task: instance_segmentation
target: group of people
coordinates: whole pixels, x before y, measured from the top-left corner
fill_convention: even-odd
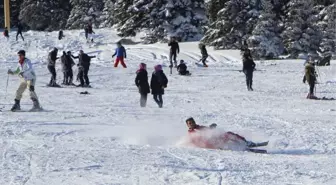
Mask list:
[[[21,37],[24,42],[24,38],[22,33],[23,29],[23,27],[21,23],[19,21],[16,26],[17,26],[17,28],[16,41],[18,41],[18,37],[21,36]],[[3,32],[4,37],[8,40],[9,38],[9,32],[8,27],[5,27],[4,31]]]
[[[162,96],[164,95],[164,90],[167,86],[168,84],[168,80],[162,69],[162,65],[157,65],[154,67],[154,71],[151,78],[150,84],[149,86],[147,68],[145,63],[141,63],[139,67],[139,69],[136,73],[135,84],[138,88],[140,95],[141,95],[140,100],[140,106],[142,107],[146,107],[147,99],[147,95],[151,92],[153,95],[154,101],[158,104],[159,108],[163,108],[163,100]]]
[[[76,86],[81,87],[90,87],[90,82],[88,76],[89,69],[90,67],[91,59],[97,57],[95,56],[90,56],[86,54],[83,50],[80,50],[78,56],[73,56],[71,52],[71,51],[66,52],[64,51],[62,57],[61,55],[61,60],[63,76],[63,85],[75,85],[73,82],[73,72],[72,68],[75,64],[74,60],[72,59],[78,59],[78,73],[77,77],[80,82],[80,84]],[[59,87],[61,86],[57,84],[56,79],[56,60],[60,58],[58,57],[57,56],[58,50],[59,49],[55,48],[49,53],[48,58],[48,69],[51,74],[51,78],[49,83],[48,86],[53,87]]]

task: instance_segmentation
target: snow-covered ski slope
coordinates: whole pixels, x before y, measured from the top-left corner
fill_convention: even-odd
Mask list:
[[[127,69],[112,67],[112,56],[118,38],[111,29],[95,30],[99,37],[94,45],[86,44],[80,31],[65,31],[65,40],[57,41],[57,32],[28,32],[24,34],[26,41],[15,42],[14,32],[9,43],[2,38],[0,53],[0,106],[4,107],[0,113],[0,185],[183,185],[218,185],[265,184],[269,185],[290,184],[294,185],[323,184],[332,185],[336,184],[336,101],[317,101],[305,99],[309,87],[302,83],[303,71],[303,60],[269,61],[257,62],[258,71],[254,73],[254,92],[247,92],[245,85],[245,76],[238,71],[242,68],[239,51],[215,51],[209,49],[209,68],[198,67],[195,63],[201,57],[196,43],[180,43],[181,52],[178,58],[186,61],[193,76],[188,77],[178,76],[175,71],[170,75],[167,61],[169,48],[165,44],[145,45],[138,44],[124,45],[128,52]],[[206,125],[217,122],[218,128],[240,134],[253,141],[271,141],[267,148],[270,154],[257,154],[239,151],[223,151],[200,149],[181,146],[182,138],[188,134],[184,120],[190,116],[194,117],[199,124]],[[46,68],[47,53],[55,46],[59,47],[59,57],[63,50],[77,52],[80,48],[87,52],[102,51],[93,62],[89,75],[94,87],[90,89],[72,88],[45,88],[50,76]],[[38,76],[36,90],[45,112],[27,112],[13,113],[8,111],[11,107],[20,80],[14,76],[9,77],[8,91],[6,95],[7,68],[16,66],[17,58],[16,52],[20,49],[26,49],[28,58],[32,60]],[[163,64],[169,81],[164,98],[164,107],[160,110],[149,95],[147,108],[140,108],[139,101],[140,97],[134,84],[135,72],[140,62],[147,63],[150,76],[155,64]],[[331,67],[319,67],[320,82],[317,86],[317,96],[336,97],[336,66],[334,60]],[[21,106],[23,110],[29,110],[32,104],[26,91]],[[63,80],[58,60],[58,83]],[[90,95],[79,95],[83,91],[88,91]],[[78,70],[74,68],[75,75]]]

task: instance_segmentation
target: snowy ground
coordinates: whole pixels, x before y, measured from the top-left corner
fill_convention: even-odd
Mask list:
[[[248,92],[245,87],[244,75],[238,71],[241,67],[239,51],[213,51],[209,48],[209,68],[196,67],[195,63],[200,57],[196,43],[182,43],[179,58],[187,62],[193,75],[189,77],[177,76],[175,70],[171,76],[167,67],[168,49],[165,44],[145,45],[124,45],[128,52],[127,69],[113,68],[111,56],[118,39],[112,30],[97,30],[97,44],[93,46],[86,44],[79,31],[65,32],[66,38],[62,41],[57,41],[57,33],[33,32],[25,32],[26,42],[18,42],[1,40],[0,61],[0,106],[4,107],[0,115],[0,185],[7,185],[141,185],[168,185],[273,184],[325,184],[332,185],[336,184],[336,101],[317,101],[304,99],[309,87],[302,83],[303,69],[303,60],[258,62],[254,80],[254,92]],[[178,145],[187,132],[184,120],[192,115],[199,124],[209,125],[217,122],[219,129],[232,131],[245,136],[250,140],[259,141],[269,140],[268,154],[259,154],[237,151],[221,151],[182,147]],[[102,51],[93,62],[89,75],[92,82],[93,89],[67,88],[45,88],[50,76],[46,68],[46,55],[55,46],[60,48],[59,56],[64,49],[76,52],[82,48],[85,52]],[[8,92],[5,91],[8,68],[16,66],[17,58],[16,52],[20,49],[26,49],[28,58],[33,61],[38,75],[36,90],[46,112],[36,113],[14,113],[7,111],[11,108],[18,83],[18,77],[13,76],[9,78]],[[155,64],[164,64],[164,70],[168,76],[169,82],[164,99],[164,108],[159,110],[150,96],[147,108],[139,108],[139,95],[134,84],[135,72],[140,61],[147,63],[149,75]],[[336,97],[336,66],[334,60],[331,67],[319,67],[321,85],[317,85],[317,96]],[[32,106],[26,91],[21,108],[28,110]],[[88,91],[91,95],[79,95],[80,91]],[[61,71],[58,65],[58,79],[61,83]]]

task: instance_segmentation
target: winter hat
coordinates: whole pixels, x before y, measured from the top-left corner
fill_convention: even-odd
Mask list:
[[[16,54],[25,56],[25,50],[21,50]]]
[[[141,69],[145,69],[146,71],[146,64],[144,63],[140,63],[139,66],[140,71]]]
[[[160,65],[157,65],[154,67],[155,71],[161,71],[162,69],[162,65],[158,64]]]

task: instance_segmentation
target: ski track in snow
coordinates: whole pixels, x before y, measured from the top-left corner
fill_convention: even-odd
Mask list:
[[[114,43],[119,40],[114,31],[109,29],[95,30],[99,35],[93,44],[86,44],[80,31],[64,31],[65,40],[58,41],[56,32],[47,33],[31,31],[24,33],[26,42],[12,40],[16,33],[10,32],[11,39],[10,43],[1,38],[0,65],[0,103],[3,108],[0,114],[0,184],[21,185],[108,185],[142,185],[170,185],[277,184],[336,184],[336,148],[335,101],[312,101],[304,99],[309,88],[306,84],[302,84],[303,60],[257,61],[257,70],[254,74],[254,92],[248,92],[245,87],[245,75],[239,72],[241,67],[239,50],[215,51],[208,47],[209,57],[207,61],[209,68],[198,67],[195,63],[201,58],[197,43],[180,43],[181,51],[177,58],[185,60],[192,75],[188,77],[178,76],[175,68],[172,75],[169,74],[169,49],[166,44],[140,45],[125,45],[128,55],[126,62],[128,69],[113,68]],[[253,141],[271,141],[267,148],[270,154],[257,154],[239,151],[220,151],[183,147],[178,144],[186,134],[185,118],[194,117],[199,124],[208,125],[216,122],[219,129],[233,131]],[[44,85],[49,81],[50,76],[46,68],[47,54],[54,46],[59,47],[59,57],[63,50],[72,50],[75,56],[80,49],[97,56],[93,61],[89,74],[93,88],[85,89],[72,87],[66,88],[48,88]],[[9,77],[8,93],[5,94],[7,68],[16,66],[17,59],[16,52],[20,49],[25,49],[36,70],[37,76],[36,91],[46,112],[25,112],[15,113],[9,112],[20,79],[14,76]],[[168,87],[164,96],[164,108],[159,110],[149,94],[147,108],[140,108],[138,91],[134,84],[135,72],[141,62],[147,63],[149,80],[155,64],[162,64],[169,80]],[[321,83],[317,85],[317,96],[336,97],[336,66],[334,60],[331,67],[319,67]],[[32,106],[26,91],[21,106],[25,111]],[[62,80],[60,62],[57,61],[58,83]],[[90,95],[79,95],[83,91],[88,91]],[[78,70],[74,67],[75,76]]]

